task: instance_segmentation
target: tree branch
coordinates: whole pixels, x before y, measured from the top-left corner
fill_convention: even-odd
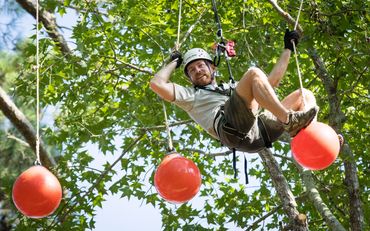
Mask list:
[[[270,216],[276,212],[283,207],[281,206],[283,205],[280,205],[276,207],[266,214],[261,217],[255,221],[250,225],[249,226],[245,231],[255,230],[259,227],[257,225],[262,221],[263,221]]]
[[[199,12],[199,16],[194,24],[192,24],[186,32],[185,34],[179,43],[179,47],[178,48],[182,47],[181,46],[187,39],[189,37],[196,26],[198,24],[199,24],[201,19],[206,11],[207,10],[203,10],[200,14]],[[164,63],[164,64],[169,62],[170,57],[167,57],[167,59],[165,59],[163,63]],[[172,50],[175,50],[176,47],[173,47]]]
[[[142,68],[126,62],[121,60],[117,58],[111,57],[112,58],[124,65],[126,67],[128,67],[137,71],[149,74],[150,75],[154,75],[153,70],[146,68]]]
[[[212,156],[224,156],[228,155],[232,153],[232,150],[228,150],[224,152],[208,153],[204,151],[199,149],[185,148],[178,151],[181,151],[179,152],[184,151],[197,152],[201,154]]]
[[[161,130],[166,129],[166,125],[158,125],[160,126],[146,127],[134,127],[129,129],[142,130],[146,131],[155,130]],[[181,125],[186,124],[193,122],[194,121],[190,119],[188,120],[180,121],[169,124],[169,127],[173,127]]]
[[[346,230],[342,225],[336,218],[332,213],[328,207],[323,201],[318,191],[315,186],[314,179],[313,179],[311,171],[307,170],[302,171],[304,169],[300,167],[302,174],[302,179],[306,187],[306,190],[310,199],[313,203],[315,207],[324,219],[326,223],[331,230],[342,231],[346,231]]]
[[[36,134],[31,124],[24,115],[11,100],[4,90],[0,86],[0,109],[4,114],[12,123],[18,130],[23,136],[27,142],[34,152],[36,152]],[[44,166],[49,167],[55,165],[55,161],[47,152],[42,142],[40,142],[40,155],[41,161]]]
[[[337,96],[337,89],[334,85],[333,81],[330,77],[330,75],[325,67],[325,65],[321,58],[318,56],[317,51],[313,48],[307,50],[315,66],[315,71],[318,76],[321,80],[323,84],[328,95],[328,98],[330,109],[329,123],[334,129],[338,131],[342,125],[342,124],[345,120],[345,116],[344,114],[340,109],[340,104],[339,100]]]
[[[276,0],[268,0],[268,1],[277,11],[289,24],[294,25],[295,25],[296,22],[294,18],[290,16],[290,14],[286,12],[278,5]],[[297,26],[297,31],[300,31],[298,32],[303,33],[303,30],[299,23]]]
[[[345,171],[345,180],[350,200],[349,204],[350,210],[350,218],[351,230],[356,231],[363,230],[364,222],[364,217],[360,195],[359,182],[357,174],[357,169],[355,159],[353,154],[347,143],[342,150],[343,157],[342,158],[344,163]],[[345,120],[345,116],[340,107],[340,103],[337,94],[338,93],[336,87],[334,86],[329,74],[325,67],[325,65],[321,59],[318,55],[316,49],[309,49],[308,52],[315,65],[317,74],[322,81],[326,90],[328,94],[329,108],[329,124],[338,132],[342,126],[342,125]]]
[[[343,159],[345,170],[345,182],[347,190],[349,195],[350,211],[350,218],[351,230],[356,231],[360,231],[364,230],[363,225],[364,227],[364,216],[360,194],[359,179],[358,181],[356,162],[353,155],[352,151],[348,145],[349,144],[344,144],[342,153],[344,157]]]
[[[60,49],[63,54],[71,54],[71,51],[66,41],[63,36],[59,33],[57,24],[54,15],[46,11],[42,10],[41,6],[39,9],[39,18],[40,20],[43,24],[46,29],[48,34],[57,45]],[[35,2],[31,0],[16,0],[20,6],[24,9],[35,18],[36,18],[36,2]]]
[[[308,229],[306,220],[304,215],[299,213],[297,209],[297,204],[294,197],[284,176],[277,162],[274,158],[271,151],[268,149],[264,149],[258,153],[262,159],[265,166],[269,173],[278,195],[281,199],[284,210],[287,215],[290,222],[289,226],[290,226],[292,230],[299,231],[307,231]]]

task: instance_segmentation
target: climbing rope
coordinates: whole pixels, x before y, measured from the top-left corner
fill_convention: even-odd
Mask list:
[[[226,57],[226,61],[228,70],[229,77],[229,81],[232,87],[235,87],[235,81],[232,72],[231,65],[229,59],[230,58],[229,53],[232,53],[233,57],[235,55],[235,51],[233,49],[234,44],[233,42],[226,44],[224,38],[223,38],[221,22],[218,14],[216,2],[215,0],[212,0],[212,8],[214,12],[215,21],[217,25],[217,36],[220,40],[220,43],[217,44],[216,51],[216,55],[214,61],[214,66],[218,66],[220,62],[221,54],[222,54]]]
[[[173,144],[171,136],[171,131],[169,125],[166,109],[166,107],[163,99],[162,101],[163,109],[165,122],[166,132],[167,130],[168,144],[168,151],[170,152],[174,151]]]
[[[177,52],[180,48],[180,42],[179,44],[180,34],[181,20],[182,4],[182,0],[179,0],[179,5],[178,20],[177,35],[177,40],[175,45],[175,49]]]
[[[168,141],[168,150],[169,152],[173,152],[174,151],[172,139],[171,135],[171,131],[169,127],[168,119],[165,104],[163,99],[162,101],[163,111],[164,113],[165,125],[167,133]],[[180,42],[179,44],[180,36],[181,19],[182,5],[182,0],[179,0],[179,6],[178,19],[177,34],[177,38],[175,46],[175,50],[178,51],[180,48]]]
[[[35,165],[41,165],[40,152],[40,140],[39,136],[40,124],[39,102],[39,97],[40,99],[39,92],[39,81],[40,83],[39,76],[39,26],[39,2],[40,1],[36,0],[36,158]]]
[[[300,86],[300,90],[302,98],[302,101],[304,109],[305,109],[306,105],[305,95],[303,90],[303,86],[301,73],[299,65],[298,56],[295,43],[293,39],[292,41],[291,41],[293,45],[294,55],[296,63],[299,80]],[[297,18],[295,23],[294,30],[297,28],[299,19],[303,4],[303,0],[301,0],[300,3],[299,12],[298,10]]]

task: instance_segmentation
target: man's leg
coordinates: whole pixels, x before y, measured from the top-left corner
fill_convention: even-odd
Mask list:
[[[305,106],[302,99],[302,97],[301,90],[299,89],[290,94],[281,101],[282,105],[286,108],[290,110],[297,111],[304,111],[315,106],[317,106],[315,97],[313,93],[309,90],[307,89],[303,89],[303,93],[305,98]]]
[[[303,103],[301,91],[302,90],[298,89],[290,94],[285,98],[282,100],[282,104],[288,109],[290,109],[294,111],[303,111],[308,108],[313,108],[311,107],[317,106],[316,99],[314,95],[311,91],[307,89],[303,89],[303,93],[305,98],[305,106]],[[342,135],[338,133],[338,137],[340,144],[341,148],[342,147],[344,143],[344,139]],[[313,119],[313,121],[317,121],[317,116]]]
[[[283,106],[277,97],[272,87],[268,81],[267,76],[258,68],[252,67],[245,73],[243,77],[239,82],[236,88],[236,91],[246,104],[246,107],[254,110],[258,109],[259,105],[273,113],[281,122],[286,123],[289,110]]]
[[[298,103],[293,97],[297,97],[298,100],[300,96],[296,93],[285,99],[286,108],[279,100],[276,95],[265,74],[259,69],[254,67],[248,70],[240,81],[236,88],[236,91],[240,97],[244,100],[246,107],[253,110],[257,109],[259,105],[274,114],[280,122],[282,122],[284,129],[289,132],[291,136],[295,136],[299,130],[305,127],[313,120],[316,115],[318,110],[318,106],[310,107],[307,106],[308,110],[300,111],[295,111],[292,109],[299,109],[303,103]],[[312,105],[312,100],[310,100],[310,104]]]

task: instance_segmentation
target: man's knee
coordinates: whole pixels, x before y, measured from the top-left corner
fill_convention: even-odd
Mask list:
[[[306,100],[315,101],[316,101],[315,97],[312,91],[309,90],[304,88],[303,91],[304,95],[306,99]]]
[[[256,67],[251,67],[247,70],[248,71],[244,73],[243,78],[258,77],[266,77],[262,70],[260,68]]]
[[[316,99],[312,91],[309,90],[305,88],[303,88],[302,91],[303,89],[303,95],[305,98],[305,102],[309,105],[316,105]],[[301,98],[302,94],[300,89],[299,89],[295,91],[295,95],[296,93],[298,97]]]

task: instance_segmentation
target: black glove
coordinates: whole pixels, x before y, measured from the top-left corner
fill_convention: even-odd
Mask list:
[[[284,48],[287,49],[291,49],[289,50],[294,51],[293,45],[291,41],[292,40],[294,40],[296,47],[299,41],[300,37],[299,33],[296,30],[290,31],[287,28],[284,36]]]
[[[172,63],[172,61],[177,59],[177,63],[176,68],[180,67],[183,61],[182,54],[178,51],[173,51],[170,56],[170,60]]]

